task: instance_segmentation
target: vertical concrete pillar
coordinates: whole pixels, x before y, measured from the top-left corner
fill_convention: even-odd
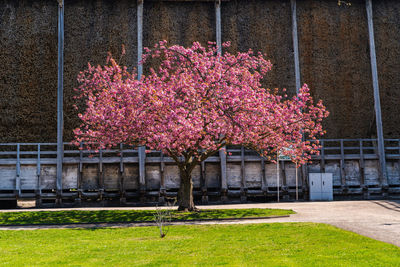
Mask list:
[[[137,63],[137,78],[140,79],[143,73],[143,67],[140,61],[142,60],[143,44],[143,0],[138,0],[137,3],[137,56],[138,54]],[[146,188],[145,187],[145,157],[146,159],[145,150],[145,146],[138,147],[139,163],[139,182],[140,194],[140,198],[143,203],[144,200],[144,196]]]
[[[374,36],[373,16],[372,7],[372,0],[366,0],[366,7],[368,23],[369,42],[370,52],[370,56],[372,76],[373,87],[374,101],[376,121],[377,132],[378,144],[378,152],[380,167],[380,182],[383,187],[387,187],[387,175],[385,154],[384,141],[382,121],[380,101],[378,76],[376,56]]]
[[[295,72],[296,92],[297,94],[301,86],[300,68],[299,57],[298,37],[297,24],[297,9],[296,0],[291,0],[291,4],[292,22],[292,32],[293,46],[294,56]]]
[[[216,0],[215,4],[216,20],[216,43],[218,47],[218,53],[221,54],[222,54],[222,43],[221,24],[221,2],[220,0]]]
[[[227,181],[226,160],[226,146],[219,151],[221,170],[221,200],[226,202],[227,198]],[[215,3],[216,25],[216,44],[218,48],[218,54],[222,55],[222,43],[221,22],[221,2],[220,0],[216,0]]]
[[[59,5],[58,6],[58,75],[57,98],[57,163],[56,180],[57,198],[57,202],[61,204],[62,182],[62,177],[63,155],[63,93],[63,78],[64,56],[64,0],[58,0]]]
[[[142,75],[143,71],[143,68],[141,64],[138,63],[142,60],[143,40],[143,0],[138,0],[137,3],[137,56],[138,54],[137,63],[137,71],[138,77],[136,78],[140,79]]]

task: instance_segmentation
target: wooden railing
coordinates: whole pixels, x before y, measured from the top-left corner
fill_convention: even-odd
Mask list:
[[[56,182],[57,143],[0,143],[0,199],[27,198],[37,198],[39,204],[44,200],[52,200],[71,199],[79,202],[83,199],[117,199],[124,203],[130,198],[136,203],[161,200],[165,197],[174,196],[179,186],[179,176],[173,160],[156,150],[146,154],[144,150],[124,145],[108,150],[102,150],[97,153],[80,149],[68,143],[64,143],[63,172],[60,189]],[[320,155],[314,155],[312,161],[300,171],[299,193],[307,199],[307,189],[308,172],[334,172],[335,197],[353,197],[370,198],[372,193],[379,197],[385,197],[400,194],[400,139],[385,139],[385,148],[387,164],[388,180],[384,180],[379,170],[379,157],[377,151],[376,139],[322,139]],[[289,162],[281,162],[281,181],[277,188],[275,165],[263,159],[253,151],[238,147],[228,147],[226,157],[212,156],[199,166],[194,175],[195,196],[206,203],[209,199],[228,201],[238,199],[245,201],[249,197],[261,198],[265,200],[274,198],[278,192],[285,200],[294,196],[294,164]]]

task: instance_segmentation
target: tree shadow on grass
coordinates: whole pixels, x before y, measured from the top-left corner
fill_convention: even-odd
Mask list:
[[[83,210],[65,210],[63,211],[49,211],[9,212],[0,213],[0,225],[54,225],[61,224],[65,225],[72,224],[83,224],[120,223],[153,222],[156,210],[97,210],[93,211]],[[231,209],[213,210],[202,210],[195,212],[178,212],[176,209],[171,211],[172,221],[180,221],[203,220],[227,219],[250,218],[292,214],[294,212],[290,210],[256,209]]]

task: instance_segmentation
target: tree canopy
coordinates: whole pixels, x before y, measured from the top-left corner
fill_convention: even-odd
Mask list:
[[[174,159],[183,173],[190,178],[191,172],[195,166],[227,145],[241,145],[259,152],[263,156],[270,159],[278,152],[290,156],[293,161],[305,163],[313,153],[318,153],[318,142],[309,142],[324,133],[321,122],[328,114],[321,101],[314,104],[307,85],[300,88],[299,93],[291,98],[284,93],[261,87],[261,79],[273,66],[260,52],[256,54],[251,50],[234,54],[228,53],[220,54],[213,42],[206,48],[196,41],[188,48],[178,45],[168,46],[166,41],[161,41],[151,49],[145,48],[143,63],[154,57],[159,64],[157,69],[151,68],[149,72],[138,80],[136,70],[128,72],[126,67],[120,67],[113,58],[109,58],[108,65],[94,67],[89,64],[88,69],[80,73],[78,79],[80,83],[78,98],[84,99],[87,107],[80,116],[83,125],[75,131],[77,143],[83,142],[92,149],[103,149],[122,143],[138,146],[144,146],[154,150],[160,150]],[[224,48],[230,45],[226,42]]]

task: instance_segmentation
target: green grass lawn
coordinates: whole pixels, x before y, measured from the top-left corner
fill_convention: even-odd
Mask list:
[[[20,231],[0,231],[0,266],[31,266],[35,265],[54,266],[58,265],[79,266],[156,266],[164,265],[175,266],[190,266],[194,265],[213,266],[219,265],[240,266],[400,266],[400,248],[327,225],[310,223],[274,223],[270,224],[234,225],[171,226],[167,236],[161,240],[158,235],[158,231],[156,227],[85,229],[63,229]]]
[[[116,223],[142,221],[154,221],[155,210],[98,210],[94,211],[82,210],[66,210],[62,211],[38,211],[16,212],[0,212],[0,225],[13,225],[36,224],[60,224],[83,223]],[[273,209],[225,209],[213,210],[201,210],[198,212],[185,213],[174,210],[172,212],[172,219],[177,221],[184,220],[215,219],[244,218],[277,216],[293,214],[293,210]]]

